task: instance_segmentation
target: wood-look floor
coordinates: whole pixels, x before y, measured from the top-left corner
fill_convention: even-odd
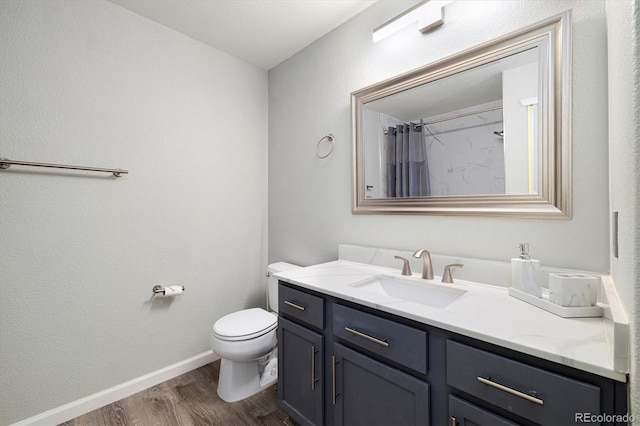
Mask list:
[[[220,363],[219,360],[91,412],[64,423],[60,426],[114,426],[119,425],[144,426],[157,425],[161,426],[180,425],[264,425],[268,426],[285,425],[296,425],[278,405],[275,385],[256,395],[247,399],[233,403],[223,402],[216,393]]]

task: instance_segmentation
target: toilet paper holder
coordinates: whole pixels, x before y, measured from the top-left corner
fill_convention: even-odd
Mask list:
[[[152,290],[154,294],[165,294],[165,287],[159,285],[155,285]],[[183,285],[182,288],[183,292],[185,289],[185,288]]]

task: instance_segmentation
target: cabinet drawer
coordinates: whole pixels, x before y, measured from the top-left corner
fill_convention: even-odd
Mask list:
[[[449,395],[449,410],[450,426],[517,426],[517,424],[513,423],[502,417],[474,405],[462,399],[452,395]]]
[[[324,328],[324,300],[320,297],[315,296],[283,285],[279,285],[278,297],[279,299],[279,313],[292,317],[304,323],[320,329]]]
[[[566,377],[449,340],[445,343],[447,348],[446,361],[447,383],[451,386],[529,420],[542,424],[575,424],[575,413],[601,413],[600,400],[600,388],[596,386]]]
[[[336,337],[418,372],[424,374],[428,372],[428,333],[396,322],[336,304],[333,307],[333,332]]]

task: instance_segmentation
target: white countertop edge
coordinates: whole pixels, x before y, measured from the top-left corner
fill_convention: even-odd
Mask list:
[[[358,290],[351,288],[348,284],[361,281],[379,274],[398,275],[397,271],[389,268],[343,260],[329,262],[274,274],[275,277],[304,288],[379,310],[431,326],[459,334],[554,362],[622,382],[627,382],[627,373],[615,370],[611,352],[607,347],[598,362],[590,362],[568,354],[561,354],[546,349],[534,342],[518,342],[500,337],[498,331],[474,329],[470,326],[455,324],[456,316],[454,307],[459,301],[454,302],[445,309],[428,308],[380,295],[365,294],[366,298],[358,294]],[[494,297],[504,306],[534,315],[541,310],[509,296],[506,288],[477,283],[462,282]],[[599,318],[579,319],[602,335],[602,341],[586,342],[584,344],[594,344],[601,348],[611,344],[607,341],[603,319]],[[546,322],[564,324],[560,321],[576,321],[576,319],[566,319],[545,311],[545,315],[551,315],[557,318],[545,317]],[[327,284],[340,280],[341,284]],[[438,318],[449,316],[451,320]],[[519,303],[524,305],[511,305]]]
[[[605,309],[605,315],[611,324],[605,329],[607,333],[607,339],[610,345],[610,351],[614,361],[614,369],[618,371],[628,371],[629,367],[629,360],[630,346],[629,337],[630,330],[628,318],[618,296],[611,276],[603,276],[602,281],[603,297],[608,309]]]

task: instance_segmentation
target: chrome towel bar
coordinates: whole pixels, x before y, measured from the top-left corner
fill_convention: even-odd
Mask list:
[[[106,168],[90,167],[67,165],[44,163],[10,160],[6,158],[0,158],[0,169],[8,169],[12,165],[55,168],[76,170],[91,171],[112,173],[116,177],[121,177],[129,173],[129,171],[124,169],[112,169]]]

